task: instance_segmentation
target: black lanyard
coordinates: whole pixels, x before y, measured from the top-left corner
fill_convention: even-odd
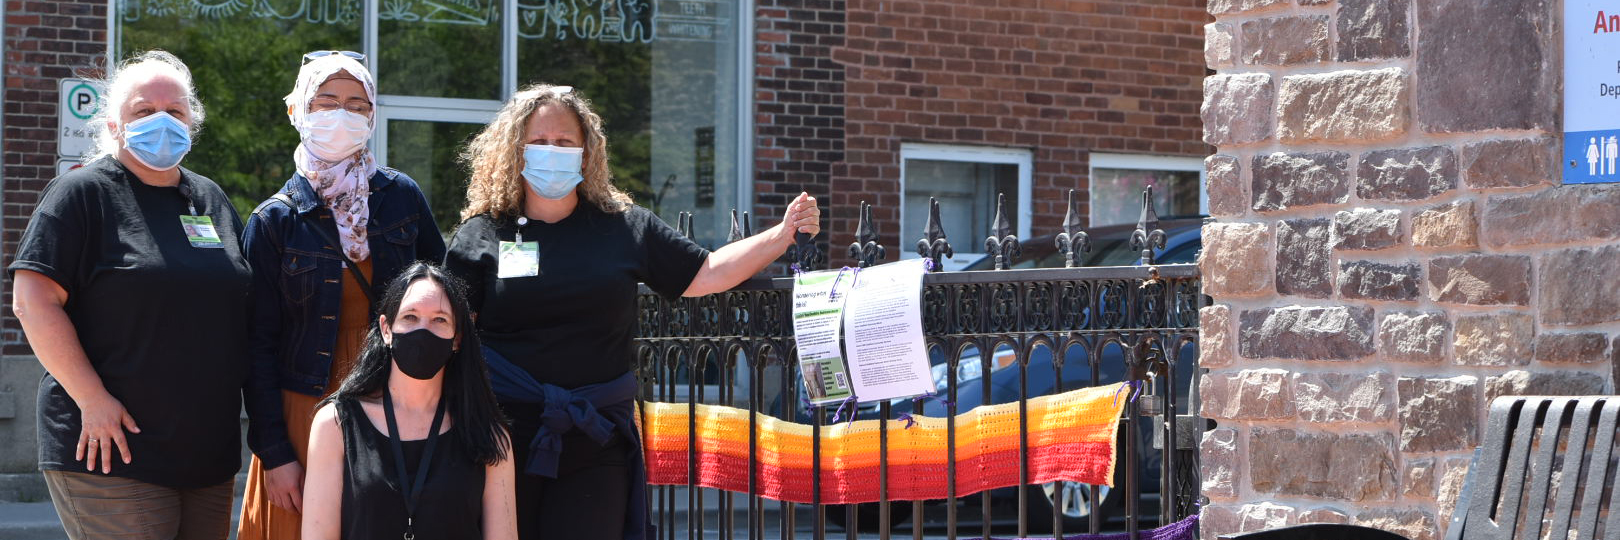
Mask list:
[[[439,428],[445,412],[445,403],[443,397],[440,398],[414,481],[407,473],[405,457],[390,394],[385,388],[384,396],[385,414],[392,451],[395,461],[400,490],[404,496],[407,512],[406,532],[402,535],[403,540],[414,540],[414,518],[437,441],[439,437]]]
[[[176,187],[181,196],[185,199],[190,213],[193,217],[199,215],[193,195],[193,191],[186,181],[183,174],[180,180]]]

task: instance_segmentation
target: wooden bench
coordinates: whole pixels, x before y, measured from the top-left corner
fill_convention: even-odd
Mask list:
[[[1484,430],[1483,444],[1476,449],[1445,536],[1446,540],[1493,540],[1586,539],[1620,540],[1620,505],[1616,505],[1620,452],[1616,447],[1617,418],[1620,414],[1620,396],[1508,396],[1492,401]],[[1400,535],[1353,525],[1313,524],[1219,537],[1224,539],[1271,540],[1403,539]]]

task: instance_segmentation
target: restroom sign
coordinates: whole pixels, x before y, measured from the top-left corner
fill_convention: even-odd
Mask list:
[[[91,80],[75,78],[61,79],[59,84],[58,135],[58,153],[62,158],[77,158],[90,149],[95,134],[90,128],[89,121],[99,109],[100,94]]]

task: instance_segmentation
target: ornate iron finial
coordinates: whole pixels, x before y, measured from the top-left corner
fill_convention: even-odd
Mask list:
[[[752,235],[748,222],[748,212],[742,212],[740,219],[738,210],[734,209],[731,212],[731,223],[727,243],[735,242]]]
[[[1078,266],[1078,253],[1089,253],[1091,249],[1091,244],[1088,233],[1084,231],[1080,220],[1076,195],[1076,190],[1070,189],[1068,193],[1068,207],[1062,223],[1062,232],[1057,235],[1055,239],[1056,247],[1064,254],[1065,266],[1070,268]]]
[[[794,238],[795,242],[788,250],[788,255],[792,263],[797,265],[798,269],[805,272],[819,270],[826,261],[826,256],[815,242],[813,237],[807,233],[801,232],[795,232]]]
[[[936,198],[930,197],[930,214],[925,225],[924,238],[917,240],[917,253],[923,257],[931,260],[933,264],[933,271],[942,271],[941,257],[951,257],[955,255],[943,230],[939,204]]]
[[[693,231],[693,213],[682,211],[678,213],[677,226],[677,230],[682,236],[691,239]]]
[[[1017,236],[1013,232],[1010,222],[1006,217],[1004,211],[1005,198],[1004,193],[998,193],[995,216],[992,222],[990,233],[985,242],[986,252],[994,255],[994,270],[1006,269],[1012,258],[1021,255],[1021,244]]]
[[[1153,207],[1152,192],[1151,184],[1143,193],[1143,205],[1137,228],[1133,233],[1131,239],[1131,249],[1136,250],[1141,250],[1141,264],[1148,265],[1155,265],[1153,249],[1165,249],[1167,237],[1165,232],[1159,228],[1158,218]]]
[[[856,260],[859,267],[870,267],[886,257],[885,247],[879,243],[871,215],[871,205],[862,200],[860,204],[860,212],[855,241],[849,248],[850,257]]]

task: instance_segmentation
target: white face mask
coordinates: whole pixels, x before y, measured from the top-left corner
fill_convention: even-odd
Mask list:
[[[319,159],[329,162],[336,162],[347,158],[364,148],[371,134],[370,120],[365,116],[339,108],[333,110],[312,112],[305,115],[303,124],[299,130],[305,148]]]

